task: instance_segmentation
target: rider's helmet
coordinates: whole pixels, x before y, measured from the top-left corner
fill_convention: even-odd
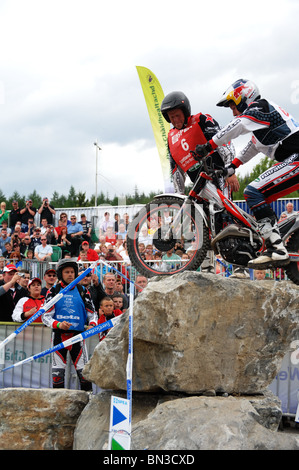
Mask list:
[[[58,280],[62,280],[62,272],[64,268],[69,267],[73,267],[75,271],[75,277],[79,276],[78,275],[78,265],[75,258],[65,258],[61,260],[60,260],[57,266],[57,274]]]
[[[185,117],[185,125],[188,119],[191,114],[191,107],[190,103],[188,99],[184,93],[179,91],[174,91],[176,92],[172,92],[165,96],[161,104],[161,110],[162,114],[166,121],[170,123],[170,120],[168,116],[168,111],[175,109],[182,109]]]
[[[232,84],[224,93],[222,97],[216,105],[219,106],[229,107],[229,103],[234,102],[239,112],[243,112],[249,105],[253,101],[260,98],[260,93],[258,88],[255,83],[249,80],[243,79],[239,79]]]

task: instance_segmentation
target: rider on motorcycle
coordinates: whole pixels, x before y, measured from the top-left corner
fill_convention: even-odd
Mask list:
[[[220,129],[218,123],[209,115],[200,113],[195,115],[191,115],[191,108],[189,100],[184,93],[177,91],[168,94],[163,100],[161,104],[161,112],[166,121],[173,125],[173,129],[170,130],[168,136],[168,143],[170,158],[170,162],[175,192],[184,194],[185,186],[186,172],[193,183],[198,175],[199,163],[195,160],[190,151],[194,151],[196,145],[205,143],[213,137]],[[218,149],[213,155],[213,159],[218,167],[222,167],[231,163],[235,155],[233,146],[229,145],[225,145]],[[233,191],[238,191],[239,185],[237,178],[234,174],[232,177],[228,178],[227,183]]]
[[[288,252],[282,242],[277,223],[277,217],[269,203],[283,196],[299,189],[299,123],[287,112],[271,101],[261,98],[258,87],[252,81],[240,79],[233,83],[224,93],[217,106],[230,107],[235,118],[206,143],[197,146],[196,152],[199,156],[204,157],[219,147],[243,134],[252,133],[251,139],[246,146],[227,168],[227,175],[229,176],[235,173],[236,168],[245,163],[260,152],[279,162],[263,173],[254,181],[247,186],[244,192],[244,196],[260,227],[260,233],[265,240],[267,250],[259,257],[249,262],[248,266],[255,269],[259,269],[274,265],[278,267],[288,264],[289,260]]]
[[[191,115],[191,106],[189,100],[183,92],[176,91],[168,94],[163,100],[161,104],[161,112],[166,121],[172,124],[173,128],[168,132],[168,145],[171,169],[174,187],[176,193],[184,194],[185,188],[186,172],[193,183],[198,176],[200,164],[194,158],[191,152],[195,150],[196,145],[200,143],[205,143],[220,130],[219,124],[209,115],[200,113],[195,115]],[[235,151],[233,145],[226,145],[219,148],[213,155],[213,160],[218,168],[222,168],[231,163],[235,155]],[[224,177],[219,181],[222,190],[226,193],[227,197],[231,197],[231,191],[239,191],[239,183],[236,176],[232,175],[225,184]],[[214,266],[214,254],[210,249],[202,266],[203,271],[212,271]]]

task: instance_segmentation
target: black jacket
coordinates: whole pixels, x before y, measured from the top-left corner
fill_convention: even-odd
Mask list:
[[[20,298],[27,296],[28,296],[28,291],[22,287],[17,284],[16,283],[16,287],[14,296],[13,297],[10,291],[10,290],[2,295],[0,295],[0,321],[3,322],[12,322],[12,314],[16,304]],[[4,281],[0,281],[0,286],[4,286]]]

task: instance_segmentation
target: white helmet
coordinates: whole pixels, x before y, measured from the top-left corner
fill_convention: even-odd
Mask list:
[[[234,102],[239,112],[243,112],[249,105],[253,101],[260,98],[260,93],[258,88],[255,83],[249,80],[243,79],[239,79],[232,84],[224,93],[222,97],[216,105],[219,106],[229,107],[229,103]]]

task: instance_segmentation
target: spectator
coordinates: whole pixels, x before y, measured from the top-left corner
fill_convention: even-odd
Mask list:
[[[21,261],[20,247],[19,246],[15,246],[9,257],[10,260],[13,260],[14,264],[16,264],[20,261]]]
[[[19,281],[19,285],[28,291],[28,284],[30,280],[30,274],[29,270],[23,269],[18,270],[20,278]]]
[[[106,273],[103,277],[103,284],[104,290],[107,296],[109,297],[113,295],[115,290],[116,278],[115,274],[111,273]]]
[[[126,239],[127,233],[126,227],[124,223],[120,223],[119,225],[119,229],[117,233],[116,234],[117,236],[122,238],[124,240]]]
[[[9,215],[9,211],[6,210],[6,204],[5,202],[1,202],[0,207],[0,226],[1,226],[3,221],[6,221],[8,224]]]
[[[28,234],[25,234],[25,237],[22,239],[20,248],[21,256],[26,259],[28,252],[29,249],[33,250],[33,244],[32,240]]]
[[[41,218],[40,227],[41,231],[41,235],[45,234],[47,230],[48,224],[49,226],[47,219],[45,218]]]
[[[114,304],[114,308],[120,310],[123,314],[127,309],[124,308],[124,304],[123,297],[118,293],[114,293],[112,297],[111,297]]]
[[[67,226],[61,226],[57,240],[57,246],[61,247],[62,253],[62,258],[64,258],[67,252],[68,253],[72,253],[72,244],[73,240],[70,234],[68,234],[68,230]]]
[[[120,220],[120,214],[116,213],[114,215],[114,229],[115,233],[117,233],[119,228],[118,229]]]
[[[20,246],[21,242],[21,240],[16,232],[14,232],[11,238],[11,242],[10,242],[13,249],[17,246]]]
[[[109,243],[113,245],[116,245],[116,241],[117,239],[116,235],[112,226],[108,226],[106,231],[105,234],[105,243]]]
[[[71,220],[70,222],[67,218],[67,214],[64,212],[63,211],[60,215],[58,225],[54,229],[58,238],[59,234],[60,236],[61,229],[63,226],[66,227],[71,224]]]
[[[129,220],[129,216],[128,213],[126,213],[123,215],[123,219],[120,221],[123,222],[125,225],[125,229],[128,230],[129,222],[130,224]]]
[[[28,249],[28,250],[27,254],[26,259],[30,259],[33,260],[34,258],[34,250],[32,249]]]
[[[82,251],[86,252],[88,262],[89,261],[96,261],[100,258],[99,257],[97,253],[93,248],[92,250],[89,246],[89,244],[87,241],[83,241],[81,248],[80,254],[78,258],[78,261],[80,261],[81,257],[81,253]]]
[[[172,251],[174,250],[172,249],[168,251],[162,257],[162,261],[164,261],[166,263],[167,267],[167,271],[169,271],[174,268],[178,267],[178,266],[180,262],[180,257]]]
[[[16,304],[20,298],[28,295],[26,290],[18,284],[19,276],[18,270],[15,265],[11,264],[7,264],[3,270],[3,279],[0,283],[0,321],[5,322],[12,322],[12,314]]]
[[[84,276],[79,283],[79,284],[83,286],[84,286],[88,291],[91,285],[91,272],[90,272]],[[82,274],[86,269],[84,267],[80,267],[78,273],[78,275]]]
[[[106,233],[107,229],[109,226],[113,228],[114,228],[114,224],[113,221],[110,221],[110,214],[109,212],[105,212],[104,215],[104,219],[101,225],[100,226],[100,234],[102,234]]]
[[[156,251],[153,256],[154,261],[155,261],[153,265],[153,269],[161,271],[164,270],[161,268],[165,267],[165,263],[162,262],[162,252],[158,251]],[[187,257],[188,259],[188,255],[186,255]]]
[[[109,243],[108,248],[107,246],[108,250],[106,256],[106,260],[109,261],[122,261],[123,259],[121,255],[116,252],[116,249],[114,245],[110,244]]]
[[[82,238],[90,244],[91,244],[91,237],[92,225],[90,221],[88,221],[85,214],[81,214],[81,220],[80,222],[83,228],[83,233]]]
[[[14,309],[12,316],[13,321],[18,322],[22,322],[26,321],[33,315],[41,309],[45,301],[45,297],[41,295],[42,281],[38,278],[34,278],[28,282],[28,287],[29,295],[22,297],[17,303]],[[41,316],[40,316],[32,322],[36,322],[41,323]]]
[[[101,300],[105,297],[106,297],[106,294],[101,283],[98,278],[99,277],[91,272],[90,271],[80,282],[80,284],[84,286],[89,292],[91,296],[95,309],[96,312],[98,312]],[[79,274],[80,274],[85,271],[84,267],[80,268],[79,269]]]
[[[77,219],[75,215],[71,215],[70,219],[71,223],[68,227],[68,232],[71,236],[72,240],[71,251],[71,255],[74,256],[78,256],[79,252],[79,248],[82,242],[83,228],[81,224],[77,222]]]
[[[121,296],[123,300],[123,308],[126,310],[129,306],[129,297],[124,291],[124,283],[123,285],[124,278],[123,280],[119,278],[117,279],[116,280],[114,290],[114,294],[112,295],[116,294]]]
[[[57,281],[57,274],[55,269],[51,268],[45,271],[44,276],[45,286],[42,288],[41,293],[45,298],[47,293],[56,283]]]
[[[13,251],[12,243],[10,242],[6,242],[4,246],[2,254],[6,259],[10,259],[10,256]]]
[[[86,251],[81,249],[80,251],[80,255],[79,256],[80,260],[79,261],[77,260],[78,263],[83,266],[85,270],[86,269],[90,266],[90,263],[87,256],[87,252]]]
[[[47,239],[47,243],[51,245],[56,245],[57,243],[57,239],[58,237],[54,229],[53,225],[47,225],[47,226],[46,230],[45,235]]]
[[[3,228],[1,230],[0,244],[0,248],[3,254],[4,250],[5,243],[10,242],[11,242],[11,238],[9,235],[8,237],[7,230]]]
[[[96,312],[98,312],[100,305],[101,300],[106,296],[103,286],[99,278],[96,273],[92,273],[91,276],[92,285],[89,288],[95,308]]]
[[[17,223],[15,226],[15,227],[14,231],[12,235],[12,239],[17,235],[20,240],[22,240],[26,235],[21,229],[21,225]]]
[[[84,331],[86,323],[88,323],[87,329],[97,325],[98,319],[90,294],[82,285],[76,285],[73,289],[69,290],[67,295],[62,296],[48,311],[44,313],[42,320],[45,325],[52,328],[52,342],[53,346],[61,343],[66,338],[70,338]],[[83,377],[83,369],[88,359],[85,340],[77,343],[73,344],[71,348],[64,348],[52,354],[52,368],[53,388],[64,388],[65,384],[65,372],[67,361],[67,353],[69,351],[79,379],[82,390],[88,391],[92,391],[92,384]],[[58,283],[48,291],[46,298],[46,302],[50,301],[60,290],[71,283],[78,276],[78,264],[72,259],[64,259],[59,261],[57,271]]]
[[[267,275],[267,271],[265,270],[254,270],[254,276],[255,280],[271,280]]]
[[[118,316],[124,313],[120,310],[115,308],[113,300],[109,297],[105,297],[101,300],[99,312],[99,317],[98,324],[101,324]],[[101,342],[107,335],[110,330],[109,329],[99,333],[99,338]]]
[[[280,216],[280,218],[283,216],[289,217],[297,213],[296,212],[295,210],[294,212],[294,207],[293,203],[290,202],[286,204],[286,211],[283,211]]]
[[[135,281],[136,293],[135,298],[140,294],[147,285],[148,283],[148,279],[144,276],[140,274],[139,273],[136,277]]]
[[[37,260],[40,261],[51,261],[51,258],[53,253],[53,249],[51,245],[47,244],[47,239],[45,235],[41,235],[41,244],[36,246],[34,251],[34,255]]]
[[[30,237],[32,237],[34,232],[34,229],[35,231],[37,227],[36,226],[34,222],[34,219],[30,217],[28,220],[28,228],[27,232],[25,229],[25,233],[26,231]]]
[[[28,221],[29,219],[34,220],[34,219],[36,212],[36,208],[32,206],[33,203],[31,199],[30,199],[26,201],[26,203],[25,207],[20,210],[22,226],[22,230],[25,231],[29,230],[28,229]]]
[[[6,229],[7,231],[8,236],[11,236],[12,235],[12,231],[10,227],[8,227],[8,223],[5,219],[2,223],[2,228]]]
[[[0,257],[0,273],[3,274],[3,270],[6,264],[6,260],[3,256],[2,254]]]
[[[119,253],[126,265],[130,265],[131,263],[131,262],[127,249],[127,244],[126,240],[124,240],[123,245],[123,251],[122,249]]]
[[[19,209],[18,201],[14,200],[12,202],[12,210],[10,211],[9,222],[9,226],[12,232],[13,232],[14,229],[17,222],[21,222],[22,216],[20,212],[20,207]]]
[[[46,197],[44,197],[41,205],[38,210],[41,219],[46,218],[49,225],[52,225],[54,220],[53,221],[56,212],[53,206],[49,204],[48,198]]]
[[[149,235],[148,230],[148,229],[147,225],[143,225],[141,229],[140,234],[138,240],[139,244],[143,243],[145,247],[149,244],[152,244],[153,238],[153,237]]]
[[[36,246],[40,245],[41,243],[41,229],[37,227],[33,231],[33,235],[31,237],[32,247],[35,251]]]
[[[125,240],[122,239],[122,237],[117,236],[116,244],[115,245],[115,249],[118,254],[122,254],[120,253],[125,250],[125,248],[123,244],[124,244]]]

